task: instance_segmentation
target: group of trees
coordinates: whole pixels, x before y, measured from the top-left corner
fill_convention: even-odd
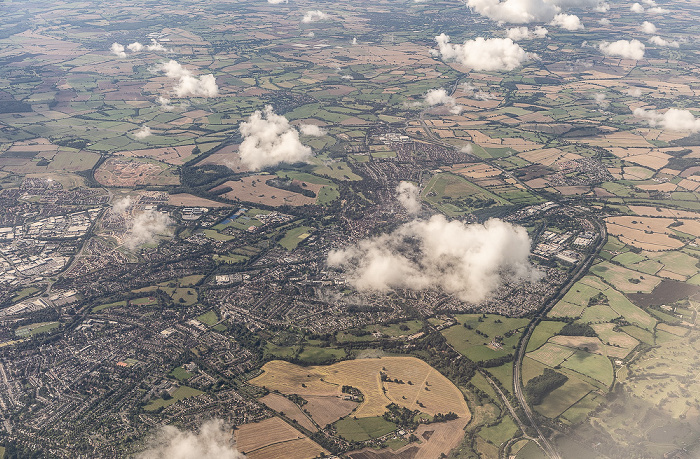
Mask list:
[[[554,390],[563,385],[568,379],[568,377],[551,369],[546,368],[543,374],[528,381],[525,387],[525,392],[529,400],[533,405],[537,405],[541,404],[546,396]]]

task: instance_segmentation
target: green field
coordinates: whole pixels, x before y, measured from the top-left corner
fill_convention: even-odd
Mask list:
[[[537,325],[530,338],[526,350],[528,352],[535,350],[541,346],[551,337],[558,333],[562,329],[565,324],[564,322],[554,321],[542,321]]]
[[[222,234],[215,230],[211,229],[205,229],[207,230],[203,230],[204,235],[207,237],[216,241],[227,241],[235,239],[235,236],[224,234]]]
[[[612,382],[614,377],[612,364],[607,357],[597,354],[593,354],[583,351],[576,351],[562,363],[563,367],[571,369],[577,372],[595,379],[609,386]]]
[[[386,421],[381,417],[373,417],[356,419],[351,417],[347,417],[338,421],[334,424],[339,435],[349,441],[354,442],[364,441],[380,437],[395,430],[396,426],[394,423]]]
[[[194,375],[181,367],[177,367],[172,371],[171,371],[170,375],[181,381],[185,381],[193,376]]]
[[[514,393],[513,384],[513,362],[508,362],[504,364],[496,367],[491,367],[486,369],[492,376],[498,380],[505,389],[512,394]]]
[[[200,281],[205,277],[202,275],[190,275],[192,276],[187,276],[179,279],[178,282],[181,287],[188,287],[196,285],[199,281]]]
[[[570,424],[577,424],[583,421],[589,413],[599,405],[602,400],[601,396],[595,393],[591,392],[582,399],[573,405],[560,415],[565,420]]]
[[[59,327],[60,323],[58,322],[40,322],[42,323],[37,323],[20,327],[15,330],[15,335],[19,337],[29,337],[44,333],[46,333]]]
[[[430,204],[440,211],[451,217],[455,217],[467,214],[478,208],[487,207],[494,205],[507,205],[509,202],[490,192],[472,183],[460,176],[449,173],[440,173],[432,177],[421,194],[422,199]]]
[[[446,329],[441,332],[446,339],[456,350],[474,361],[481,361],[501,357],[513,353],[513,346],[517,345],[523,328],[529,323],[529,319],[522,319],[508,318],[496,315],[488,315],[484,318],[481,314],[460,314],[455,316],[459,324]],[[500,348],[486,346],[498,336],[502,337]],[[472,328],[465,328],[465,324]],[[512,336],[505,337],[506,333]]]
[[[575,378],[569,377],[569,379],[560,387],[551,392],[543,401],[542,404],[534,406],[534,409],[545,416],[553,419],[559,416],[577,402],[587,395],[594,388],[586,382]]]
[[[346,356],[346,352],[342,349],[308,346],[304,346],[303,351],[299,354],[298,359],[309,364],[319,364],[340,359]]]
[[[92,308],[91,312],[95,313],[112,307],[117,307],[126,306],[127,303],[125,299],[121,301],[99,305]]]
[[[13,302],[16,302],[28,297],[40,291],[39,290],[39,289],[35,287],[28,287],[21,290],[17,293],[15,295],[12,299]]]
[[[203,392],[199,390],[184,385],[177,388],[172,395],[172,398],[166,400],[162,398],[157,399],[151,402],[143,408],[147,411],[153,411],[159,408],[168,406],[180,400],[196,396],[203,394]]]
[[[483,428],[479,430],[479,436],[496,446],[500,446],[514,436],[519,429],[513,420],[508,416],[504,416],[500,422],[493,426]]]
[[[143,298],[138,298],[130,301],[131,304],[139,306],[149,306],[158,304],[158,300],[154,297],[141,297]]]
[[[212,326],[216,325],[219,319],[217,315],[214,311],[209,311],[197,317],[197,320],[202,323],[211,327]]]
[[[313,230],[312,228],[305,226],[301,226],[288,230],[283,238],[278,242],[281,246],[290,251],[295,249],[298,245],[310,235]]]
[[[196,290],[187,288],[176,288],[171,292],[166,289],[172,298],[176,305],[183,305],[188,306],[192,305],[196,303],[198,299],[198,295]]]

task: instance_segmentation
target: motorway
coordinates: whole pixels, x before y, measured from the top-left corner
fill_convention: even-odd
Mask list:
[[[535,328],[551,309],[581,277],[586,274],[596,256],[607,240],[607,232],[604,224],[596,220],[592,221],[598,227],[599,239],[595,249],[590,252],[586,260],[577,267],[575,272],[570,278],[568,282],[560,288],[559,292],[546,303],[538,312],[529,324],[521,339],[514,362],[513,381],[515,395],[526,416],[531,426],[536,430],[539,441],[537,443],[549,458],[554,459],[561,459],[555,448],[542,432],[534,417],[532,411],[527,402],[523,393],[523,385],[521,372],[522,364],[526,351],[529,340]]]
[[[513,379],[515,396],[530,424],[537,433],[537,439],[524,435],[524,437],[532,440],[539,446],[550,459],[561,459],[555,448],[542,432],[523,393],[523,385],[521,372],[523,359],[525,355],[528,342],[536,326],[577,281],[586,274],[596,256],[607,240],[607,232],[604,224],[592,218],[592,221],[598,230],[599,238],[597,245],[589,254],[585,261],[578,266],[568,282],[561,287],[558,293],[551,298],[537,313],[528,326],[521,339],[514,361]],[[429,108],[420,112],[418,119],[428,139],[434,143],[450,149],[456,147],[444,141],[434,134],[431,128],[424,120],[424,116]],[[498,391],[512,415],[525,434],[521,421],[515,416],[515,412],[505,396],[499,389]],[[459,82],[459,78],[451,88],[450,95],[454,93]],[[488,164],[506,173],[503,169],[489,161]],[[523,184],[527,190],[533,191],[530,187]],[[559,205],[565,206],[564,202]]]

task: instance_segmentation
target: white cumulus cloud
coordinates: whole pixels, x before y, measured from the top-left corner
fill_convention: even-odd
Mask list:
[[[328,15],[320,10],[312,10],[306,12],[302,20],[303,23],[308,23],[315,22],[328,19]]]
[[[639,14],[644,13],[644,8],[641,4],[637,3],[633,3],[630,8],[630,10],[631,12]]]
[[[263,111],[257,110],[249,117],[248,121],[241,122],[239,129],[244,138],[239,148],[239,153],[242,161],[250,170],[259,170],[266,167],[274,166],[281,163],[293,163],[306,161],[312,154],[311,148],[302,144],[299,139],[299,132],[289,124],[288,120],[283,116],[275,114],[272,107],[268,105]]]
[[[139,42],[134,42],[130,44],[125,47],[133,53],[137,53],[144,50],[151,51],[166,51],[166,48],[162,44],[157,42],[155,39],[151,39],[151,44],[145,45]]]
[[[629,59],[634,59],[638,60],[644,58],[645,49],[645,45],[638,40],[635,39],[631,40],[619,40],[611,43],[609,42],[603,42],[599,44],[599,49],[605,56],[618,57]]]
[[[444,60],[452,60],[478,71],[483,70],[513,70],[527,60],[536,56],[526,52],[509,38],[492,38],[486,39],[479,37],[473,40],[468,40],[461,44],[451,44],[449,36],[443,33],[435,37],[438,47],[439,53]]]
[[[506,34],[507,38],[509,38],[514,41],[524,40],[525,39],[542,38],[546,37],[548,33],[547,29],[541,26],[537,26],[532,30],[524,26],[519,27],[515,27],[507,29]]]
[[[652,23],[648,21],[644,21],[640,26],[640,31],[641,31],[647,34],[652,34],[656,33],[657,29],[655,25]]]
[[[127,49],[128,49],[133,52],[139,52],[143,50],[144,49],[144,45],[138,42],[135,42],[128,45],[127,44]]]
[[[624,92],[628,95],[632,97],[639,98],[642,94],[642,92],[640,88],[636,87],[630,87]]]
[[[134,132],[133,136],[138,139],[143,139],[151,135],[152,135],[152,133],[150,127],[144,125],[135,132]]]
[[[130,196],[125,196],[124,198],[118,199],[112,204],[112,212],[115,214],[125,214],[127,210],[131,205],[132,201]]]
[[[479,14],[495,21],[520,24],[535,22],[546,22],[551,20],[556,14],[560,12],[560,8],[555,4],[542,0],[467,0],[467,5]]]
[[[414,183],[403,181],[396,187],[397,199],[409,214],[414,215],[419,213],[421,209],[420,192],[419,188]]]
[[[466,82],[461,85],[464,92],[466,96],[479,100],[489,100],[496,99],[497,97],[486,91],[481,90],[469,82]]]
[[[441,89],[432,89],[428,91],[424,96],[424,103],[431,107],[441,105],[447,106],[452,114],[459,114],[463,109],[463,107],[457,104],[455,98],[449,95],[445,89],[439,88]]]
[[[178,84],[174,87],[174,91],[177,97],[185,97],[189,96],[202,97],[213,97],[218,95],[218,87],[215,79],[213,75],[209,74],[198,77],[194,76],[191,71],[185,68],[175,60],[170,60],[157,66],[157,70],[163,71],[169,78],[178,79]]]
[[[301,124],[299,127],[300,132],[304,135],[318,137],[322,136],[326,134],[325,130],[316,125],[310,124]]]
[[[585,28],[581,22],[579,17],[575,15],[561,13],[556,15],[550,23],[551,25],[558,26],[566,30],[571,31],[581,30]]]
[[[136,455],[137,459],[242,459],[246,457],[236,449],[231,430],[225,427],[222,420],[211,420],[203,423],[198,434],[181,430],[173,426],[163,426],[150,442],[148,449]]]
[[[174,109],[174,105],[171,105],[171,100],[162,96],[159,96],[157,100],[158,103],[164,111],[170,111]]]
[[[612,22],[608,19],[606,18],[602,18],[598,20],[598,24],[602,26],[609,26],[611,23]]]
[[[666,130],[681,131],[689,131],[696,132],[700,131],[700,119],[696,118],[689,110],[684,110],[672,108],[662,114],[655,110],[646,110],[638,108],[633,111],[635,117],[646,120],[651,127],[659,126]]]
[[[275,4],[288,3],[288,0],[268,0],[266,1],[270,4]]]
[[[124,245],[132,251],[141,245],[156,242],[158,236],[167,236],[172,235],[172,226],[174,222],[168,215],[154,210],[148,210],[137,215],[134,219],[130,221],[129,229],[126,234],[124,240]]]
[[[677,48],[679,47],[679,43],[677,41],[673,41],[667,40],[659,36],[654,36],[649,39],[650,43],[657,46],[662,47],[668,47]]]
[[[538,273],[528,261],[530,250],[530,239],[525,229],[493,218],[483,224],[465,224],[459,221],[448,221],[443,215],[436,215],[427,220],[415,220],[401,226],[393,232],[367,239],[347,248],[330,252],[327,259],[329,265],[343,270],[351,284],[360,291],[378,291],[383,292],[396,288],[419,290],[438,288],[457,296],[463,301],[476,302],[484,300],[505,281],[532,280],[537,279]]]
[[[597,105],[604,109],[608,107],[610,103],[607,99],[605,94],[603,93],[597,93],[594,95],[594,99]]]
[[[516,24],[525,24],[535,22],[551,22],[556,15],[562,13],[565,8],[579,8],[592,9],[597,12],[605,12],[610,8],[607,3],[597,0],[466,0],[467,5],[479,14],[495,21]]]
[[[124,46],[116,42],[111,45],[110,49],[111,53],[117,56],[117,57],[124,58],[126,57],[125,48]]]

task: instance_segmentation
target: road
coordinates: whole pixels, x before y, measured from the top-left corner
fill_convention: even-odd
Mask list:
[[[521,369],[528,342],[536,326],[546,315],[551,309],[582,276],[586,274],[590,266],[607,239],[605,224],[593,219],[594,224],[598,229],[599,239],[595,248],[589,254],[585,261],[578,266],[568,282],[561,287],[558,293],[540,309],[528,326],[521,340],[514,362],[513,378],[515,395],[530,424],[537,431],[537,439],[533,439],[550,459],[561,459],[555,448],[542,432],[524,396],[523,391]],[[431,128],[424,120],[424,116],[427,110],[422,110],[419,115],[418,119],[428,139],[433,142],[448,148],[456,148],[444,141],[434,134]],[[520,424],[520,420],[515,417],[513,408],[508,403],[507,405],[517,423]],[[457,80],[451,88],[450,94],[454,93],[460,80]],[[507,172],[495,164],[488,162],[492,166],[507,174]],[[515,178],[527,189],[532,191],[532,189]],[[525,432],[523,424],[520,429]],[[505,396],[501,393],[503,399],[506,400]],[[561,203],[564,207],[567,204]]]
[[[586,274],[590,266],[607,239],[607,232],[604,224],[594,219],[594,224],[598,227],[599,239],[595,248],[589,254],[586,260],[577,267],[576,270],[567,283],[563,285],[555,296],[540,309],[528,326],[521,339],[514,362],[513,380],[515,395],[530,424],[536,431],[539,439],[538,444],[548,456],[553,459],[561,459],[561,457],[551,443],[542,432],[525,398],[523,391],[523,386],[521,369],[529,340],[536,326],[546,315],[551,309],[582,276]]]
[[[534,442],[542,449],[544,449],[540,443],[540,440],[527,435],[525,424],[521,420],[507,397],[500,388],[486,372],[481,369],[479,369],[480,374],[484,377],[497,393],[500,397],[516,423],[523,434],[521,437],[515,437],[508,442],[524,438]],[[507,448],[502,448],[504,454]]]

